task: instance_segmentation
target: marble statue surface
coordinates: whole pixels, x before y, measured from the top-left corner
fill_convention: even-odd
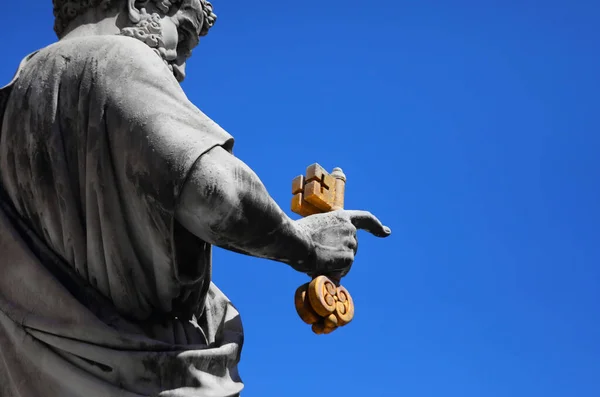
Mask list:
[[[357,247],[356,233],[359,228],[385,238],[391,231],[369,212],[344,210],[292,220],[274,202],[255,173],[232,153],[234,138],[189,101],[179,84],[185,77],[186,59],[217,21],[211,4],[204,0],[53,0],[57,42],[24,58],[12,81],[0,91],[0,397],[192,396],[238,396],[243,387],[237,368],[243,343],[243,331],[239,313],[224,294],[211,282],[211,246],[215,245],[236,252],[281,262],[302,273],[343,276],[350,270]]]

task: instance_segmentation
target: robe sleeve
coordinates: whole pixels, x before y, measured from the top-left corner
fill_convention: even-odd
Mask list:
[[[212,148],[220,145],[230,152],[233,145],[233,138],[189,101],[178,83],[162,59],[143,43],[129,37],[118,37],[111,41],[115,45],[105,52],[106,58],[95,60],[96,78],[103,82],[94,86],[103,88],[94,92],[89,104],[91,109],[104,109],[104,114],[96,120],[106,125],[96,128],[90,124],[88,131],[99,130],[106,131],[112,166],[111,177],[103,178],[107,185],[114,176],[120,202],[111,206],[120,208],[131,244],[148,280],[153,280],[153,305],[166,312],[173,312],[180,305],[185,313],[201,304],[210,282],[210,246],[179,226],[175,219],[175,211],[178,199],[189,173],[197,159]],[[97,173],[108,175],[100,169]]]
[[[145,193],[149,194],[178,196],[192,166],[200,156],[215,146],[221,146],[230,152],[233,145],[233,138],[225,131],[190,102],[180,86],[161,58],[144,44],[133,39],[122,36],[121,40],[128,41],[127,46],[118,46],[106,57],[103,78],[108,79],[103,86],[108,87],[106,120],[109,125],[108,131],[115,131],[114,135],[110,136],[116,165],[133,181],[143,182],[139,179],[149,174],[156,184]],[[165,181],[169,181],[168,192],[163,191]]]

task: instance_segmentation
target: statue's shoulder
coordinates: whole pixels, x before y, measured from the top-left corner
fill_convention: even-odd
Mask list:
[[[72,38],[61,40],[46,47],[29,56],[20,66],[17,75],[26,75],[30,78],[36,78],[42,74],[52,73],[58,76],[64,73],[72,74],[71,78],[75,78],[86,71],[90,71],[100,76],[110,76],[118,74],[124,70],[135,70],[136,74],[153,72],[157,69],[163,71],[165,65],[161,58],[146,44],[136,39],[124,36],[112,35],[103,35]],[[101,79],[106,83],[113,79]]]
[[[150,47],[138,40],[129,37],[116,35],[102,35],[100,36],[92,36],[80,37],[62,40],[48,46],[38,52],[41,56],[42,54],[51,55],[59,55],[72,54],[80,58],[99,57],[104,60],[107,56],[115,58],[111,60],[118,62],[124,55],[126,59],[133,56],[140,57],[147,57],[156,56]]]
[[[124,82],[110,77],[124,70],[131,71],[132,75],[142,75],[166,73],[170,73],[165,66],[164,62],[148,45],[134,38],[116,35],[101,35],[64,39],[49,45],[25,57],[20,64],[12,80],[5,87],[0,86],[0,111],[7,100],[12,88],[18,81],[24,78],[30,81],[50,74],[58,76],[64,73],[70,73],[76,76],[86,70],[108,78],[103,80],[104,84],[120,84]]]

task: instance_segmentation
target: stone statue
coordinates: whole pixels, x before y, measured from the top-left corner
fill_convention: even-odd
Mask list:
[[[344,276],[350,268],[357,248],[356,229],[364,229],[383,238],[391,233],[369,212],[340,210],[291,221],[269,195],[258,177],[241,161],[232,155],[233,138],[191,103],[180,87],[191,51],[217,20],[211,4],[204,0],[53,0],[56,31],[59,41],[24,58],[12,82],[0,90],[0,396],[42,397],[171,396],[238,396],[243,386],[237,368],[244,337],[239,314],[222,292],[211,281],[211,245],[284,263],[302,273]]]

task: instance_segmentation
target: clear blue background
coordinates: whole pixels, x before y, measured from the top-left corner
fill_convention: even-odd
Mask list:
[[[600,21],[600,3],[591,1],[383,1],[330,0],[318,2],[213,0],[219,20],[192,57],[184,87],[192,101],[237,138],[235,153],[258,173],[277,202],[288,211],[291,179],[312,162],[343,167],[348,176],[347,207],[371,210],[394,230],[389,240],[379,240],[363,232],[356,264],[344,282],[356,300],[355,322],[328,336],[316,336],[298,319],[293,306],[293,291],[308,279],[283,265],[216,250],[213,279],[241,311],[247,336],[240,369],[247,388],[244,397],[328,395],[351,396],[490,396],[596,397],[600,395],[600,169]],[[2,1],[2,43],[0,85],[8,82],[23,56],[53,41],[51,0]]]

